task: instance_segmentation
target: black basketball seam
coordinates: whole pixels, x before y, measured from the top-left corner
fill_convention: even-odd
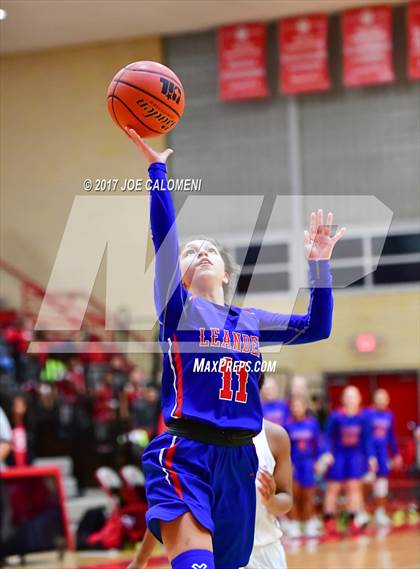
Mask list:
[[[151,131],[156,133],[157,134],[162,135],[160,134],[165,134],[165,132],[156,131],[143,122],[126,104],[122,99],[115,95],[109,95],[112,97],[116,99],[122,104],[123,104],[126,109],[144,126]]]
[[[162,76],[173,82],[184,91],[182,84],[176,80],[172,77],[163,73],[162,73],[155,71],[144,69],[134,69],[129,67],[125,67],[126,70],[137,72],[149,73]]]
[[[177,115],[180,120],[181,116],[181,115],[167,103],[161,100],[157,97],[151,93],[132,84],[125,81],[121,81],[120,79],[112,79],[117,83],[121,83],[128,86],[132,87],[134,89],[138,90],[143,93],[147,94],[151,97],[155,99],[162,104],[166,106],[173,112]]]
[[[111,102],[112,109],[115,119],[117,123],[120,128],[123,128],[120,123],[116,114],[114,107],[114,99],[115,91],[117,87],[118,83],[116,83],[114,87],[114,89],[112,95],[111,94],[112,100],[112,104]],[[124,70],[121,74],[121,78],[124,74],[125,72],[125,68]],[[108,97],[109,99],[109,96]]]

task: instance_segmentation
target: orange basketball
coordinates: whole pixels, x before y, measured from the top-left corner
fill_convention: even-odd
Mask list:
[[[129,64],[118,72],[112,80],[108,88],[107,97],[108,109],[114,122],[121,128],[131,127],[141,136],[147,138],[155,137],[169,132],[176,126],[183,113],[185,100],[183,87],[177,75],[167,67],[159,63],[151,61],[140,61]]]

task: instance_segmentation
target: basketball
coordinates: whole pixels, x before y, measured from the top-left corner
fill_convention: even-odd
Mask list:
[[[114,122],[122,129],[129,127],[134,129],[142,137],[151,138],[170,132],[176,125],[183,114],[185,98],[182,83],[174,72],[167,67],[159,63],[151,61],[139,61],[127,65],[116,74],[108,87],[107,98],[108,109]]]

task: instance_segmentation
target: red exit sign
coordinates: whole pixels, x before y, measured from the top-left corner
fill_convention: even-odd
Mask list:
[[[355,347],[357,352],[362,353],[371,353],[376,351],[378,343],[378,340],[376,336],[372,334],[360,334],[355,337],[354,342]]]

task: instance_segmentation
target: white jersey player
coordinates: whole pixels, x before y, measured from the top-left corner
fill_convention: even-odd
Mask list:
[[[253,551],[246,569],[287,569],[286,560],[284,550],[280,540],[282,534],[278,518],[288,512],[292,505],[292,470],[290,456],[290,444],[288,435],[283,428],[269,421],[263,420],[263,430],[253,439],[259,460],[259,471],[257,477],[257,497],[256,520]]]

